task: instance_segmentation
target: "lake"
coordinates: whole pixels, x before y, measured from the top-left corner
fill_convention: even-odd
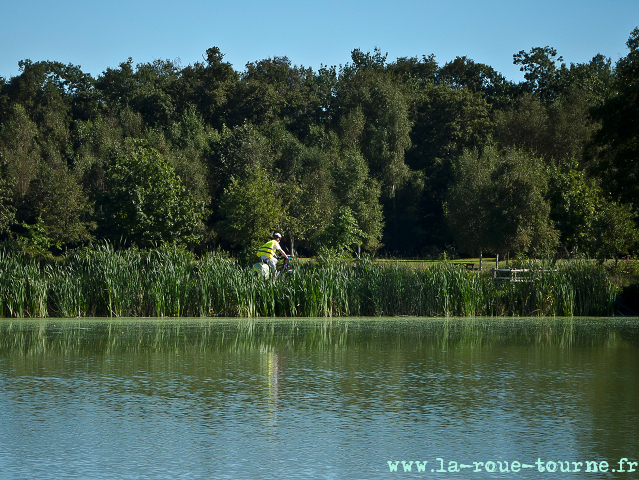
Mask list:
[[[639,318],[403,318],[279,319],[0,319],[0,478],[5,479],[284,479],[359,479],[416,478],[440,479],[639,478]]]

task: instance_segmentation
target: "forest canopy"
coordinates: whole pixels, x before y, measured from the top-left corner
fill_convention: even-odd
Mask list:
[[[353,49],[350,64],[313,69],[292,65],[287,57],[275,57],[246,64],[244,71],[235,71],[216,46],[205,51],[202,61],[186,67],[168,59],[134,65],[131,58],[93,78],[75,65],[23,59],[18,76],[0,79],[0,241],[24,250],[57,252],[104,240],[122,247],[182,243],[197,252],[218,248],[239,252],[250,249],[279,229],[291,249],[314,256],[323,248],[401,256],[434,256],[450,250],[460,254],[584,255],[609,258],[634,253],[638,246],[639,168],[639,27],[630,32],[627,54],[615,63],[599,53],[586,63],[566,63],[553,47],[536,47],[512,55],[526,80],[515,84],[490,67],[463,56],[440,65],[432,55],[391,60],[377,48],[371,53]]]

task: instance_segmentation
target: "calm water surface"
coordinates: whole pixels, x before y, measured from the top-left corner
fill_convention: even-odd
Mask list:
[[[5,479],[180,479],[363,479],[396,478],[460,479],[639,478],[639,468],[627,462],[639,462],[639,319],[415,319],[348,319],[291,320],[185,319],[179,320],[0,320],[0,478]]]

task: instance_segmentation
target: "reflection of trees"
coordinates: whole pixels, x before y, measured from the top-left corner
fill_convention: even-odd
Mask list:
[[[639,336],[631,320],[610,318],[602,319],[580,318],[520,318],[508,317],[494,318],[478,317],[472,318],[420,319],[416,318],[371,319],[355,318],[325,319],[291,319],[151,320],[73,320],[57,319],[6,321],[0,323],[0,353],[9,354],[19,353],[28,357],[48,354],[86,356],[125,354],[171,353],[212,354],[289,350],[295,352],[333,351],[353,347],[393,349],[466,346],[475,348],[518,345],[531,347],[550,346],[570,347],[591,346],[614,348],[637,343]]]
[[[284,357],[311,358],[330,364],[338,362],[346,371],[329,385],[315,385],[318,389],[330,387],[338,395],[346,394],[351,405],[358,405],[375,395],[375,384],[385,376],[389,383],[404,387],[396,389],[391,396],[399,402],[409,382],[403,374],[412,355],[429,355],[433,358],[443,358],[453,352],[467,356],[470,363],[481,360],[496,348],[523,348],[536,358],[551,347],[552,355],[571,354],[571,350],[585,347],[605,349],[612,357],[639,342],[631,324],[620,320],[566,319],[505,319],[465,318],[461,319],[361,319],[257,320],[253,319],[176,321],[170,320],[74,321],[64,320],[14,321],[0,323],[0,355],[10,358],[15,375],[25,375],[42,368],[53,375],[74,365],[94,365],[94,373],[109,376],[139,376],[141,381],[136,385],[122,383],[113,385],[113,391],[131,392],[135,387],[141,395],[173,395],[178,389],[212,402],[217,398],[244,392],[248,402],[263,401],[275,413],[281,400]],[[361,368],[369,357],[384,367],[372,375],[358,375],[352,368]],[[179,388],[156,383],[151,372],[161,372],[163,377],[179,378]],[[441,371],[440,376],[461,373]],[[314,379],[308,378],[308,386],[313,385]],[[240,365],[242,373],[235,372]]]
[[[346,371],[330,385],[338,393],[349,393],[352,402],[366,401],[366,396],[373,395],[375,383],[385,375],[391,384],[409,384],[404,375],[407,364],[416,356],[444,357],[452,354],[466,356],[469,362],[482,361],[498,349],[523,349],[534,362],[547,355],[561,359],[584,347],[599,349],[610,359],[621,358],[639,343],[639,335],[629,321],[618,319],[590,319],[512,318],[488,319],[484,317],[456,319],[333,319],[275,320],[271,319],[193,320],[189,321],[159,320],[84,321],[72,320],[13,321],[0,323],[0,356],[10,360],[15,375],[25,375],[42,368],[53,375],[76,364],[102,375],[128,376],[151,375],[155,372],[181,379],[179,387],[191,394],[206,397],[234,394],[247,389],[247,398],[264,400],[275,410],[281,400],[284,360],[291,369],[289,358],[310,358],[330,364],[338,363]],[[360,369],[368,360],[384,366],[373,375],[351,376],[355,369]],[[170,395],[170,389],[156,388],[150,383],[140,383],[140,395]],[[126,391],[132,385],[120,385]],[[440,371],[445,376],[455,372]],[[312,372],[314,364],[306,366]]]
[[[635,400],[639,387],[637,355],[639,336],[632,320],[535,318],[353,319],[332,320],[153,320],[89,321],[49,320],[0,322],[0,371],[3,378],[31,380],[11,383],[12,396],[28,399],[35,383],[53,395],[70,396],[70,385],[86,397],[93,395],[113,412],[144,414],[153,408],[173,414],[196,411],[204,427],[214,430],[230,423],[230,419],[247,418],[274,442],[292,411],[312,423],[317,411],[326,409],[348,420],[350,431],[363,436],[378,414],[399,428],[417,422],[436,432],[459,427],[460,422],[470,428],[499,429],[504,415],[518,430],[503,433],[505,445],[528,431],[539,431],[540,425],[562,429],[582,453],[615,457],[631,455],[625,420],[639,416]]]

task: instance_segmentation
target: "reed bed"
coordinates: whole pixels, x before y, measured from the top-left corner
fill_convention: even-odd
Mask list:
[[[199,258],[179,247],[167,246],[148,251],[133,249],[117,251],[107,244],[71,252],[61,261],[44,264],[0,250],[0,316],[7,317],[229,317],[318,317],[373,316],[604,316],[614,315],[615,289],[602,268],[589,261],[576,261],[554,266],[540,262],[531,262],[524,282],[495,283],[489,272],[479,274],[445,262],[422,270],[407,267],[397,263],[381,267],[366,259],[351,264],[343,261],[323,259],[296,265],[295,271],[275,281],[254,276],[250,269],[241,267],[235,260],[220,252],[208,253]]]

